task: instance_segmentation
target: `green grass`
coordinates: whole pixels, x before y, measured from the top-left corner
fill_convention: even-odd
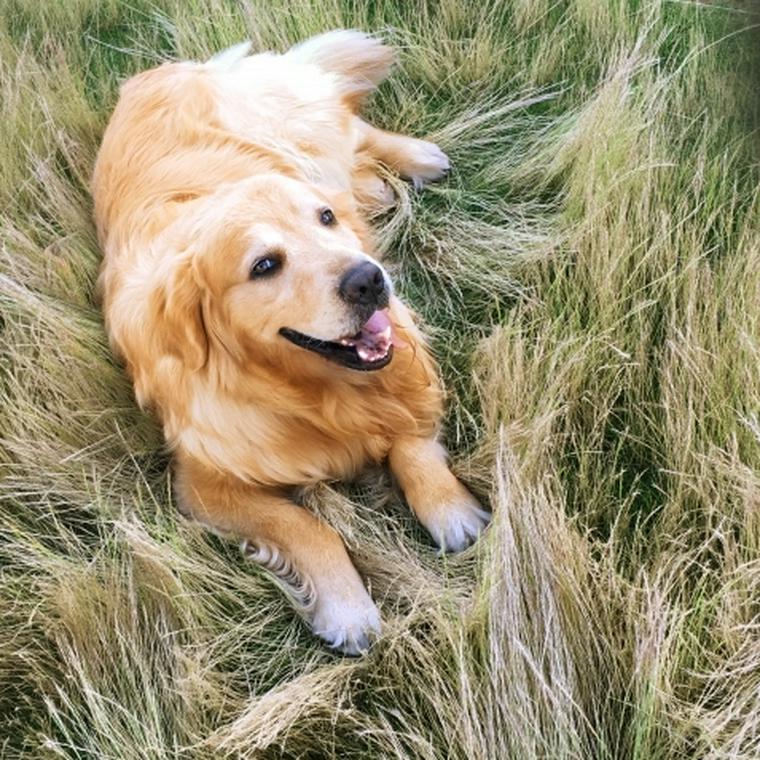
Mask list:
[[[0,758],[163,758],[631,759],[760,757],[760,181],[753,23],[747,2],[730,7],[683,2],[504,0],[421,2],[162,0],[4,0],[0,16]],[[320,485],[307,502],[341,532],[384,615],[384,636],[365,658],[348,661],[321,648],[267,574],[242,559],[235,546],[179,521],[170,497],[168,462],[156,422],[138,412],[125,373],[111,358],[93,291],[99,260],[86,183],[121,79],[167,58],[201,58],[249,36],[258,49],[277,49],[335,26],[377,31],[400,49],[400,64],[367,107],[378,125],[438,140],[456,167],[450,179],[418,195],[396,180],[400,206],[375,225],[400,289],[426,322],[450,392],[445,433],[458,472],[495,508],[495,523],[486,538],[462,556],[440,560],[382,473],[371,473],[359,485]]]

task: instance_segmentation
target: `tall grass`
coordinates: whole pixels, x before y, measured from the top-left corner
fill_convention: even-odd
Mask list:
[[[4,0],[0,19],[0,758],[141,758],[578,758],[756,758],[760,756],[760,195],[751,7],[648,0],[493,0],[439,3],[221,0]],[[167,58],[201,58],[249,36],[257,49],[277,49],[334,26],[379,32],[400,49],[400,64],[367,108],[378,125],[438,139],[456,167],[450,179],[418,195],[394,179],[400,205],[376,222],[378,241],[405,296],[425,319],[451,393],[445,431],[459,473],[495,508],[495,522],[486,537],[465,554],[440,560],[382,472],[370,472],[360,483],[323,485],[306,494],[307,505],[340,530],[383,612],[385,633],[367,657],[352,661],[330,654],[310,635],[273,582],[227,543],[180,521],[172,505],[168,462],[156,424],[136,410],[129,383],[110,355],[93,291],[99,260],[86,182],[121,79]]]

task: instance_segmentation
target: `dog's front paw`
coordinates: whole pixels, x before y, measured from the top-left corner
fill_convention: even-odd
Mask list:
[[[403,172],[404,176],[411,180],[416,190],[421,189],[425,183],[439,179],[446,175],[451,167],[448,156],[434,143],[428,141],[415,139],[409,147],[408,153]]]
[[[473,543],[491,520],[491,515],[483,509],[474,497],[467,494],[450,503],[443,505],[425,520],[424,524],[442,553],[462,551]]]
[[[326,641],[329,646],[349,655],[355,656],[366,652],[381,630],[380,612],[363,586],[360,591],[349,592],[345,590],[318,593],[312,623],[314,633]]]

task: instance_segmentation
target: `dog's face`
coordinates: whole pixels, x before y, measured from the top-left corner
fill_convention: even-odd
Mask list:
[[[280,176],[269,175],[252,179],[227,202],[218,206],[212,217],[205,216],[199,221],[214,228],[202,231],[196,243],[195,273],[201,283],[203,327],[222,347],[244,353],[284,358],[296,351],[299,359],[309,355],[321,363],[326,359],[354,370],[377,370],[387,365],[393,356],[392,330],[387,310],[392,288],[386,272],[362,247],[363,228],[351,206],[329,198],[311,185]]]

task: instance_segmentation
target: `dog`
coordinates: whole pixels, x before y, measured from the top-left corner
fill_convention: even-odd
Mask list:
[[[390,278],[375,254],[363,209],[390,203],[389,188],[376,171],[381,164],[420,187],[448,172],[449,158],[433,143],[377,129],[359,116],[362,100],[387,76],[395,55],[381,40],[357,31],[339,30],[313,37],[283,53],[248,54],[248,46],[237,46],[205,62],[169,62],[126,80],[103,138],[92,177],[95,221],[104,256],[98,284],[109,340],[132,378],[137,402],[157,414],[173,456],[173,487],[180,512],[219,533],[241,540],[245,554],[287,582],[314,632],[332,647],[351,655],[364,652],[380,632],[380,615],[336,531],[293,500],[296,487],[350,478],[372,463],[387,462],[411,509],[442,551],[460,551],[473,542],[491,517],[448,468],[446,452],[437,439],[442,411],[442,390],[436,366],[410,310],[395,296]]]

